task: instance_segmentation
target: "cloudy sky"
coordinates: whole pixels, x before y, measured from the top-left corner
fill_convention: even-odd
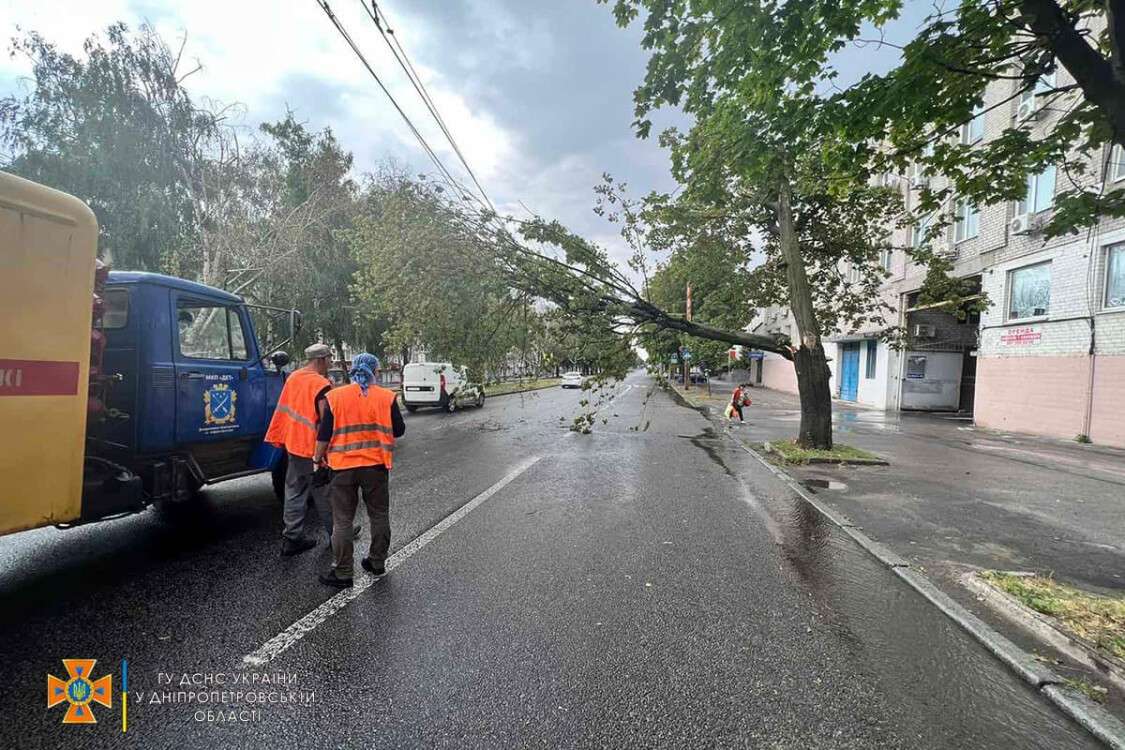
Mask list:
[[[604,171],[628,182],[634,194],[673,188],[666,155],[654,141],[638,141],[632,134],[632,89],[641,81],[647,57],[639,44],[640,28],[618,29],[608,7],[589,0],[385,0],[379,2],[474,171],[501,211],[522,212],[520,201],[539,214],[556,218],[624,256],[613,227],[592,214],[593,188]],[[6,43],[18,28],[37,31],[67,50],[80,53],[82,39],[119,19],[131,25],[150,22],[174,48],[186,34],[185,58],[204,67],[185,82],[195,96],[245,104],[247,127],[282,116],[287,107],[312,128],[331,127],[356,157],[357,168],[364,172],[388,157],[424,172],[432,169],[411,133],[314,0],[198,0],[171,3],[149,0],[0,0],[0,26]],[[357,0],[330,0],[333,9],[408,115],[452,170],[458,162]],[[840,57],[845,80],[894,62],[893,51],[849,50]],[[25,59],[0,56],[0,97],[18,90],[29,69]],[[924,12],[918,8],[895,27],[901,35],[916,27]],[[666,113],[664,124],[677,121],[676,113]]]

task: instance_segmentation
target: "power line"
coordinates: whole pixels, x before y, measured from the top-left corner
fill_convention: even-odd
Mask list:
[[[334,13],[326,0],[315,0],[326,14],[337,30],[345,40],[387,97],[431,160],[436,166],[444,181],[465,200],[469,198],[464,188],[460,186],[395,99]]]
[[[394,57],[433,117],[488,206],[495,213],[495,207],[468,162],[448,127],[405,50],[391,26],[390,21],[385,12],[381,10],[373,0],[369,9],[366,0],[359,0],[360,4],[374,24]]]

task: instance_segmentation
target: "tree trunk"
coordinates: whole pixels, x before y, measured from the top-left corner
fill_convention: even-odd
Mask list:
[[[803,447],[828,450],[832,448],[832,408],[829,384],[830,374],[820,336],[819,326],[812,300],[812,296],[793,220],[791,201],[791,186],[787,177],[782,177],[779,183],[778,198],[778,223],[781,251],[787,267],[787,280],[790,304],[801,340],[793,356],[801,405],[801,419],[797,443]]]
[[[1125,43],[1125,15],[1122,0],[1109,0],[1105,3],[1112,60],[1107,60],[1074,25],[1057,0],[1020,0],[1019,7],[1031,31],[1045,43],[1060,63],[1074,77],[1084,96],[1098,108],[1110,125],[1115,143],[1125,146],[1125,77],[1125,61],[1121,61],[1121,51]]]

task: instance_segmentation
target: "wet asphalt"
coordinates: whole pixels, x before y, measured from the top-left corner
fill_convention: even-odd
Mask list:
[[[251,669],[241,660],[334,595],[315,580],[329,559],[325,545],[294,559],[279,557],[280,510],[264,477],[241,480],[210,490],[192,515],[168,519],[153,512],[67,531],[39,530],[0,539],[1,748],[574,747],[951,748],[955,747],[1072,748],[1099,746],[900,581],[832,527],[754,460],[639,373],[596,394],[555,389],[491,399],[481,411],[411,414],[392,477],[393,551],[404,546],[532,457],[539,460],[345,606],[312,626],[271,662]],[[119,691],[122,658],[129,663],[129,728],[121,734],[119,696],[110,710],[96,705],[97,726],[62,726],[62,707],[44,708],[46,673],[63,676],[61,658],[98,658],[94,678],[110,672]],[[588,399],[600,414],[592,435],[566,429]],[[231,683],[257,679],[253,691]]]

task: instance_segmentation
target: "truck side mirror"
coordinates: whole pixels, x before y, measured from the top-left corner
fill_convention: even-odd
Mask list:
[[[279,371],[290,363],[290,357],[287,352],[279,350],[271,354],[269,358],[274,367]]]

